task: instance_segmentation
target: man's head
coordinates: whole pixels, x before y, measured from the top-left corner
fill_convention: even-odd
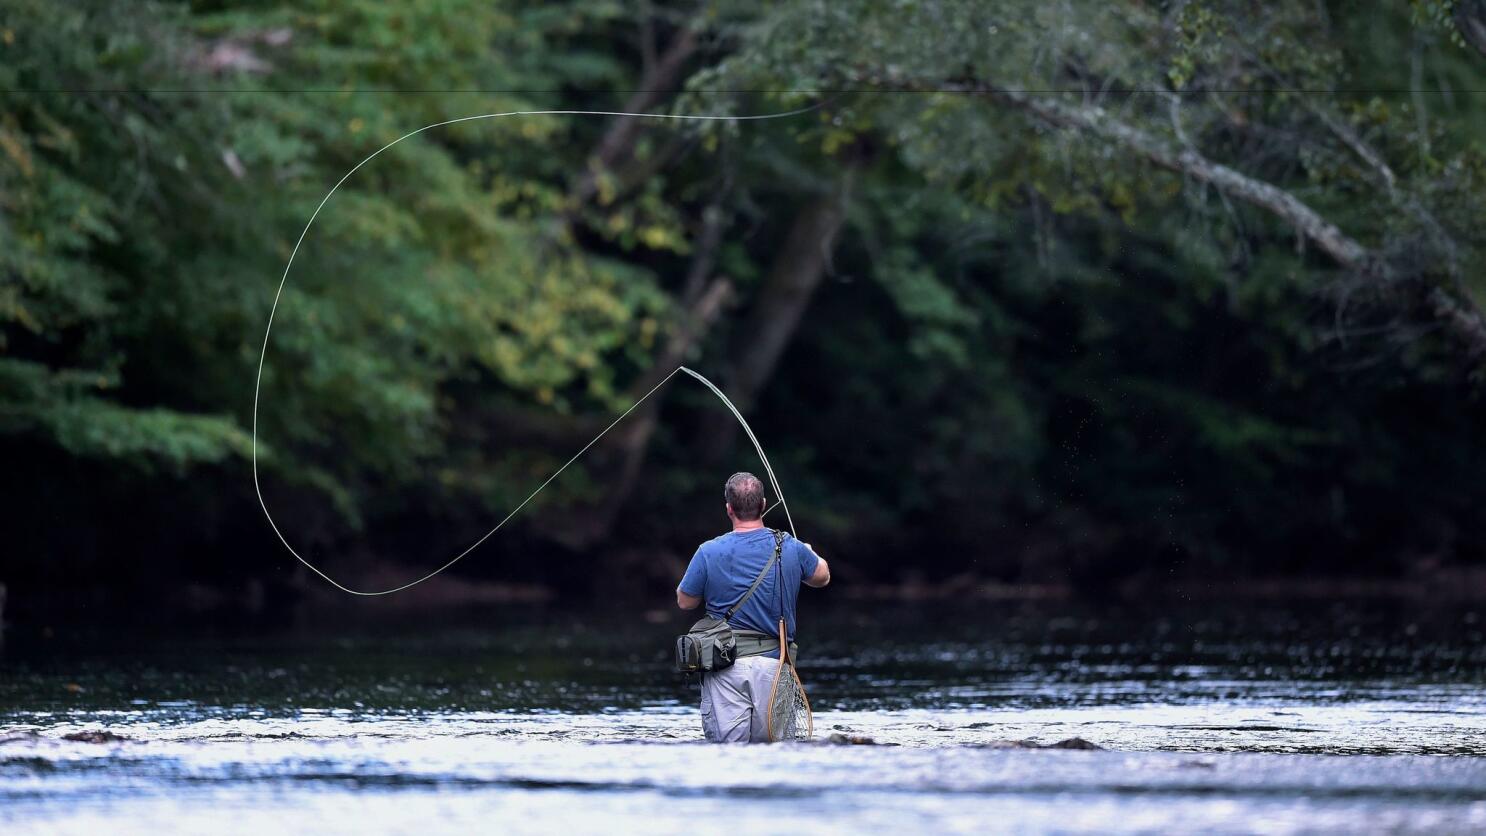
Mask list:
[[[765,501],[762,483],[756,476],[747,472],[738,472],[729,478],[725,486],[725,498],[730,516],[741,522],[747,522],[760,519],[765,506]]]

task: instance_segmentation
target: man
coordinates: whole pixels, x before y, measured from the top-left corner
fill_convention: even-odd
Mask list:
[[[711,742],[766,742],[767,705],[779,658],[778,623],[782,607],[786,625],[787,642],[794,643],[796,604],[800,583],[820,589],[830,582],[828,562],[818,557],[808,545],[784,534],[780,565],[770,569],[754,592],[729,621],[738,638],[738,658],[732,667],[702,675],[701,711],[704,734]],[[725,486],[726,512],[733,530],[699,546],[677,588],[678,607],[690,611],[705,602],[708,615],[721,619],[745,594],[766,564],[773,561],[776,543],[775,534],[763,525],[765,498],[760,480],[751,473],[741,472],[730,477]]]

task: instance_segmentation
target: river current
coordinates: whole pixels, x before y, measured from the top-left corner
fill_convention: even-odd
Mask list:
[[[228,635],[199,628],[143,634],[103,626],[76,634],[11,633],[0,660],[0,829],[7,833],[394,832],[698,831],[720,826],[752,833],[883,832],[1486,832],[1486,614],[1467,608],[1421,611],[1376,605],[1276,608],[1110,610],[1002,605],[971,609],[865,607],[802,618],[802,674],[815,708],[815,743],[720,747],[702,743],[694,686],[667,671],[669,640],[686,622],[681,616],[505,611],[434,623],[338,620]]]

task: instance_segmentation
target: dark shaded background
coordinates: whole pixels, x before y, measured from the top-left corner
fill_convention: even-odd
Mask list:
[[[342,597],[287,554],[257,507],[249,453],[254,375],[277,280],[304,224],[331,184],[385,143],[421,125],[478,113],[557,108],[757,114],[821,105],[791,119],[727,124],[539,116],[465,123],[402,142],[345,184],[306,238],[278,312],[265,366],[259,463],[265,500],[296,549],[353,588],[395,587],[462,551],[659,378],[683,361],[723,385],[766,444],[803,536],[833,561],[840,600],[1281,597],[1475,598],[1486,592],[1478,507],[1486,496],[1480,283],[1486,103],[1478,3],[1311,4],[1288,10],[1221,1],[1116,6],[1070,21],[1023,3],[863,4],[846,12],[803,3],[645,5],[321,2],[9,2],[0,19],[0,457],[5,469],[4,619],[36,625],[128,612],[268,622],[326,604],[404,611],[466,604],[664,602],[696,542],[722,531],[720,485],[734,469],[760,469],[750,445],[711,394],[678,377],[509,526],[439,581],[375,605]]]

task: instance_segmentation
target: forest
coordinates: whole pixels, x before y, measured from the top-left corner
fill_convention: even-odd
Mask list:
[[[1190,593],[1344,583],[1448,596],[1486,593],[1486,543],[1475,530],[1486,493],[1486,2],[1285,3],[818,0],[577,2],[309,0],[8,0],[0,8],[0,436],[7,528],[0,570],[10,618],[91,607],[269,609],[335,593],[278,542],[255,490],[294,549],[350,586],[390,587],[427,573],[474,543],[617,416],[682,363],[718,383],[760,436],[803,537],[832,560],[838,596]],[[725,530],[721,489],[729,474],[762,466],[745,434],[712,394],[676,377],[592,448],[510,523],[441,578],[443,595],[474,600],[665,601],[697,543]],[[744,116],[803,111],[780,119],[690,121],[550,113],[454,122],[399,142],[348,177],[297,242],[328,190],[377,149],[420,127],[481,114],[553,110]]]

